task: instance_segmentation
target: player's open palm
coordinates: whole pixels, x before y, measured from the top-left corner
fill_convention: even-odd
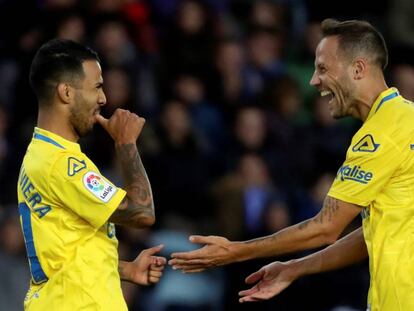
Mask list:
[[[239,292],[240,297],[239,302],[251,302],[270,299],[281,292],[291,284],[297,277],[289,268],[288,263],[279,262],[275,262],[261,268],[261,269],[247,277],[245,281],[248,284],[255,284],[252,288]]]
[[[131,113],[130,111],[118,108],[108,120],[102,116],[98,114],[96,117],[97,122],[107,131],[115,142],[121,144],[128,144],[130,143],[135,144],[140,134],[145,123],[145,119],[140,117],[134,113]]]

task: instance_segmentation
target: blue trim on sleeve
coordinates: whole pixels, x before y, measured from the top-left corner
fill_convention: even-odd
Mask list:
[[[35,139],[38,139],[44,141],[48,143],[50,143],[60,148],[65,149],[64,147],[52,139],[48,137],[38,133],[35,133],[34,136]]]
[[[398,96],[399,96],[398,92],[393,92],[395,93],[392,93],[383,98],[378,105],[375,111],[376,113],[382,105],[383,104],[387,101],[392,99]]]
[[[35,247],[33,239],[32,227],[31,222],[31,213],[29,207],[24,203],[19,203],[19,212],[22,218],[22,225],[27,254],[29,259],[30,269],[34,283],[39,284],[44,282],[48,280],[48,279],[41,266],[37,256]]]

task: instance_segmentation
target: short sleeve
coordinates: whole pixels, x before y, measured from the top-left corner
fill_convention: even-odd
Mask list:
[[[127,193],[122,189],[115,186],[106,178],[102,176],[94,164],[85,156],[65,154],[57,159],[50,173],[50,180],[49,189],[52,196],[58,203],[72,211],[98,229],[107,222],[109,218],[119,205]]]
[[[354,140],[347,152],[347,156],[345,161],[338,171],[334,182],[328,194],[330,196],[344,201],[362,206],[368,206],[389,181],[398,167],[401,163],[402,154],[401,149],[395,141],[386,135],[374,135],[365,133],[360,139]]]

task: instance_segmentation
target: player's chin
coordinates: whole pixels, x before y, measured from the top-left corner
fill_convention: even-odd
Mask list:
[[[331,116],[335,119],[339,119],[343,117],[343,113],[334,107],[331,107],[330,112]]]
[[[79,129],[78,130],[79,136],[82,137],[83,137],[91,133],[93,129],[94,125],[96,122],[97,121],[92,121],[87,124],[86,124]]]
[[[91,123],[87,130],[87,134],[88,134],[92,133],[95,126],[97,122],[98,121],[93,121],[95,122]]]
[[[97,114],[94,114],[90,119],[87,125],[86,124],[86,129],[88,132],[88,133],[92,131],[93,127],[98,123],[97,118]]]

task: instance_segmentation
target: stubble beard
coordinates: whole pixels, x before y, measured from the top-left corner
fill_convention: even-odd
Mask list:
[[[87,112],[82,110],[82,107],[86,107],[87,105],[86,101],[84,99],[81,95],[77,95],[76,102],[76,104],[71,108],[70,113],[70,123],[71,123],[74,130],[79,137],[83,137],[90,133],[92,131],[93,127],[93,123],[91,124],[88,123],[89,115],[88,117]]]

